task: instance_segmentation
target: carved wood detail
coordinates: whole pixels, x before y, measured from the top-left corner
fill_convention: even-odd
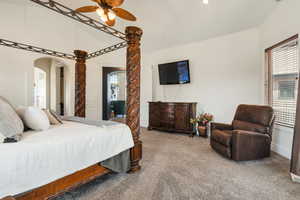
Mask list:
[[[76,57],[75,72],[75,116],[81,117],[85,117],[86,103],[86,60],[88,53],[84,51],[79,50],[75,50],[74,53]]]
[[[140,28],[131,26],[127,27],[125,32],[128,46],[127,47],[127,110],[126,123],[131,129],[135,145],[131,150],[131,172],[135,172],[141,169],[139,162],[142,157],[142,143],[139,139],[140,131],[140,79],[141,61],[141,57],[140,42],[143,32]]]

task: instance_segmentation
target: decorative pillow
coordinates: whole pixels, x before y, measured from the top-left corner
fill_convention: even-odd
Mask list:
[[[23,106],[19,106],[16,110],[17,113],[23,122],[24,126],[24,131],[27,131],[31,129],[26,125],[26,124],[24,120],[24,114],[27,108],[28,107]]]
[[[63,122],[61,116],[58,115],[55,111],[51,110],[49,110],[53,117],[54,116],[56,119],[57,120],[62,124],[63,124]]]
[[[50,125],[50,124],[49,120],[46,114],[41,109],[34,107],[27,107],[25,111],[23,117],[23,119],[26,125],[30,128],[37,131],[41,131],[49,129]]]
[[[0,131],[5,138],[12,138],[23,133],[24,129],[24,126],[22,121],[14,109],[8,102],[7,100],[6,100],[2,97],[0,97]]]
[[[57,120],[56,116],[53,115],[49,109],[43,109],[43,110],[47,116],[51,125],[58,125],[62,123],[58,120]]]
[[[0,134],[0,144],[3,143],[4,143],[5,137],[1,132]]]

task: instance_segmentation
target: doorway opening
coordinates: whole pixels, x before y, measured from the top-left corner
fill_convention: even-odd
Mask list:
[[[46,90],[46,84],[47,80],[46,73],[45,71],[39,68],[34,68],[34,106],[37,107],[42,108],[40,109],[46,108],[46,100],[47,102],[46,95],[47,97]]]
[[[34,61],[34,106],[41,108],[54,110],[57,114],[61,115],[65,115],[65,109],[66,95],[65,93],[66,89],[66,85],[65,72],[66,68],[65,64],[61,61],[57,59],[50,58],[44,57],[45,58],[40,58]]]
[[[103,102],[103,120],[109,120],[121,122],[125,122],[126,114],[126,72],[125,68],[107,67],[103,67]]]

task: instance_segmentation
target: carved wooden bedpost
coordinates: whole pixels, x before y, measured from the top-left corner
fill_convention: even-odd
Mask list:
[[[142,157],[142,143],[139,139],[140,131],[140,79],[141,61],[140,46],[140,42],[143,32],[140,28],[131,26],[126,28],[126,36],[128,44],[127,51],[127,112],[126,123],[130,128],[132,132],[135,145],[131,150],[131,172],[135,172],[141,169],[139,162]]]
[[[86,62],[87,52],[80,50],[75,50],[74,53],[76,57],[75,74],[75,116],[81,117],[85,117],[86,103]]]

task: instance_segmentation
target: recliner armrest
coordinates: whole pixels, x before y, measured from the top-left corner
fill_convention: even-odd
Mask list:
[[[215,122],[211,123],[211,129],[227,130],[233,130],[233,126],[231,124],[217,123],[213,123]]]
[[[241,161],[246,160],[252,160],[261,158],[266,157],[270,155],[270,151],[271,139],[269,135],[256,132],[240,130],[234,130],[232,134],[232,156],[233,160]]]
[[[264,134],[257,132],[250,131],[240,130],[234,130],[233,133],[233,137],[236,137],[234,136],[242,138],[251,137],[265,138],[270,139],[270,136],[266,134]]]

